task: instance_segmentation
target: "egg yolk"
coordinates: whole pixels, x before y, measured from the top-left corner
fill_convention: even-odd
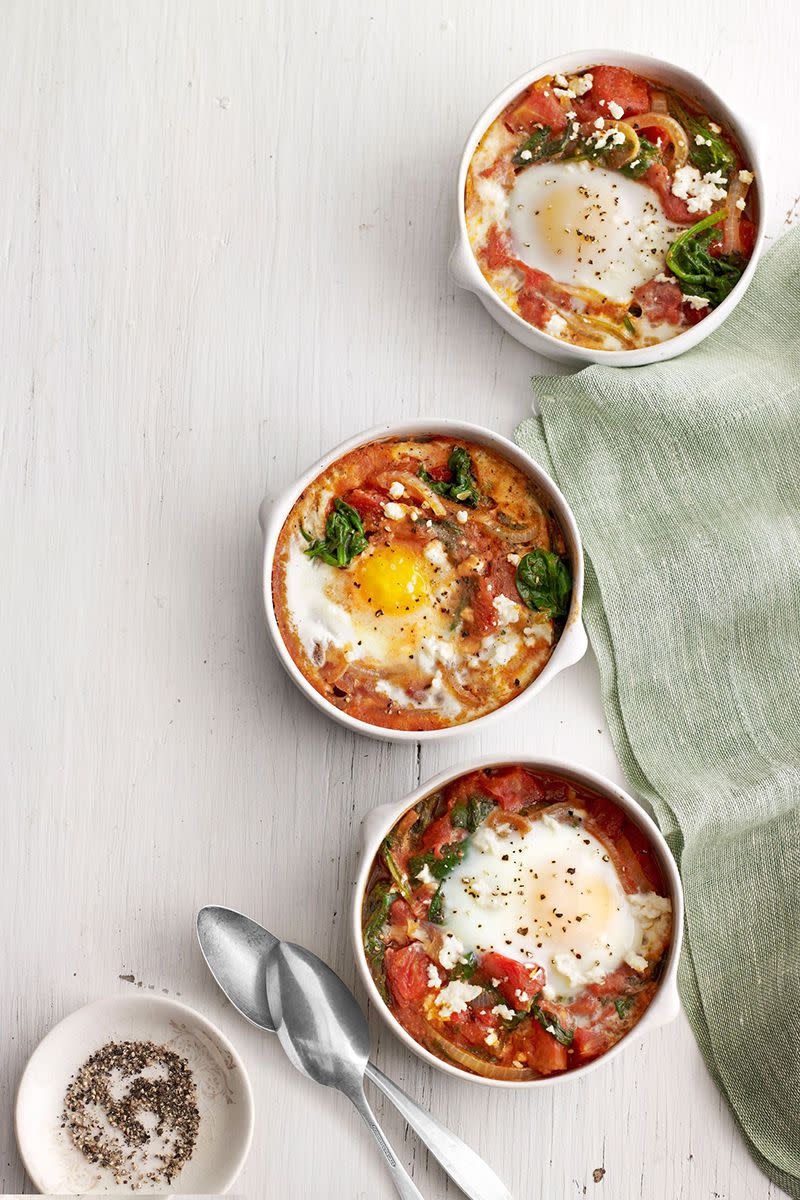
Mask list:
[[[360,587],[360,599],[374,610],[379,609],[386,613],[398,614],[406,611],[412,606],[419,606],[429,595],[428,576],[422,559],[410,548],[403,546],[380,546],[367,557],[360,559],[354,571],[354,581]]]

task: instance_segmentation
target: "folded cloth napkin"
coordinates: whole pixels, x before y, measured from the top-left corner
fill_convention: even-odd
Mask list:
[[[533,378],[540,414],[518,426],[515,440],[552,473],[574,510],[588,556],[584,616],[600,670],[604,703],[614,744],[628,777],[649,805],[679,863],[685,889],[687,942],[679,973],[682,998],[706,1063],[726,1097],[756,1160],[769,1177],[793,1197],[800,1197],[800,531],[800,228],[784,236],[764,258],[742,302],[718,332],[678,360],[637,368],[590,367],[573,376]]]

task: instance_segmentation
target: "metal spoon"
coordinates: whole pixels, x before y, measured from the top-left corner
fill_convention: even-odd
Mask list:
[[[216,981],[229,1000],[246,1019],[265,1031],[276,1032],[268,1002],[265,983],[266,957],[278,940],[259,924],[234,910],[220,906],[208,906],[198,911],[197,930],[200,946],[207,964]],[[459,1138],[438,1123],[373,1064],[367,1061],[365,1074],[387,1097],[428,1148],[446,1172],[470,1200],[512,1200],[511,1195],[502,1182],[483,1160]]]
[[[421,1194],[400,1162],[376,1120],[364,1094],[364,1074],[369,1055],[369,1031],[367,1022],[353,995],[337,975],[314,955],[294,945],[279,940],[266,957],[265,977],[268,1002],[279,1039],[289,1059],[298,1071],[320,1084],[340,1091],[352,1102],[375,1139],[385,1159],[395,1189],[402,1200],[423,1200]]]

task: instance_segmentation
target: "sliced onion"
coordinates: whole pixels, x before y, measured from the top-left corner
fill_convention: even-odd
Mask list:
[[[640,145],[638,136],[631,123],[616,120],[613,124],[615,128],[625,136],[625,143],[620,146],[614,146],[605,158],[608,165],[614,169],[619,169],[635,159],[639,153]]]
[[[650,112],[628,118],[628,123],[637,130],[652,127],[662,130],[671,144],[673,149],[672,166],[676,168],[681,167],[687,162],[689,149],[687,136],[682,126],[673,118],[663,113],[652,110]]]
[[[458,1065],[473,1073],[487,1078],[504,1081],[519,1082],[540,1078],[540,1073],[530,1068],[516,1068],[490,1062],[452,1042],[437,1031],[431,1028],[431,1039],[435,1048]]]
[[[723,226],[721,252],[726,255],[741,252],[740,227],[741,210],[737,206],[737,201],[746,198],[749,185],[740,180],[737,173],[729,186],[726,204],[727,214]]]
[[[661,114],[668,114],[668,100],[666,94],[662,91],[653,91],[651,95],[651,106],[653,112]]]

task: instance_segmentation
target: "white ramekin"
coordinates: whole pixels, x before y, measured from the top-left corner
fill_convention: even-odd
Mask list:
[[[695,346],[720,326],[741,299],[750,282],[763,246],[766,200],[763,159],[750,126],[737,115],[724,100],[696,75],[667,61],[619,50],[595,49],[565,54],[541,63],[511,83],[495,98],[478,119],[467,139],[459,167],[456,194],[457,239],[449,260],[451,278],[462,288],[474,292],[491,316],[510,334],[527,347],[548,358],[573,364],[600,363],[610,366],[637,366],[673,358]],[[532,83],[546,75],[572,73],[582,68],[601,63],[624,67],[675,87],[686,94],[697,98],[711,114],[721,117],[735,132],[745,156],[755,173],[758,192],[758,220],[753,253],[740,280],[725,301],[699,323],[665,342],[636,350],[598,350],[571,345],[528,324],[501,300],[484,277],[471,249],[467,232],[464,208],[466,178],[473,152],[487,129],[508,104]]]
[[[466,422],[443,419],[418,419],[379,426],[350,438],[327,453],[276,499],[265,498],[259,510],[259,518],[264,536],[263,573],[262,583],[267,626],[278,657],[291,678],[308,698],[334,720],[354,731],[382,740],[416,742],[466,735],[528,702],[565,668],[577,662],[586,652],[587,640],[581,617],[584,574],[581,537],[571,510],[564,497],[548,474],[511,441],[486,428]],[[550,658],[542,671],[528,687],[504,706],[470,722],[442,729],[420,731],[391,729],[375,726],[343,712],[321,695],[305,677],[293,660],[279,630],[272,597],[272,572],[275,549],[281,529],[293,506],[305,488],[327,468],[350,451],[373,441],[423,435],[439,436],[482,444],[504,456],[537,484],[560,524],[568,547],[573,579],[571,607],[562,633]]]
[[[413,1052],[439,1070],[464,1080],[501,1088],[538,1088],[564,1084],[610,1061],[644,1034],[674,1020],[681,1009],[677,987],[677,973],[683,930],[683,891],[677,867],[664,838],[653,821],[633,798],[611,781],[591,770],[567,761],[521,755],[513,758],[489,756],[450,768],[429,780],[400,802],[381,806],[371,810],[363,820],[361,854],[351,910],[351,930],[357,968],[372,1003],[389,1027]],[[383,840],[403,814],[425,797],[465,774],[482,768],[507,766],[518,764],[563,775],[612,800],[642,829],[657,852],[673,905],[673,936],[666,964],[653,1000],[633,1029],[604,1055],[566,1073],[518,1083],[487,1079],[470,1073],[435,1056],[414,1039],[394,1016],[382,998],[372,977],[363,948],[362,927],[362,908],[364,893],[374,858]]]

